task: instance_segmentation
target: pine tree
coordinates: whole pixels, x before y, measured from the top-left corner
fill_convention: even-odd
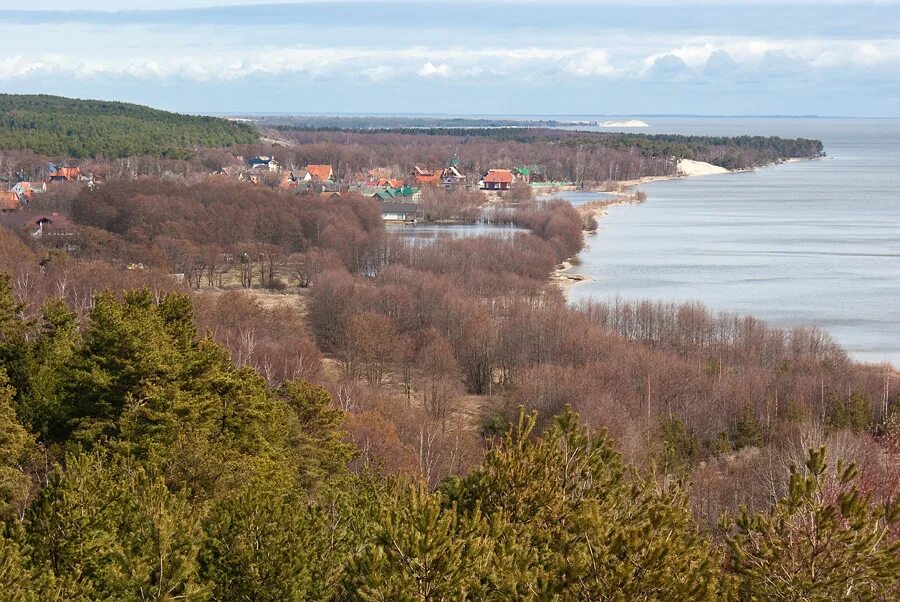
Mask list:
[[[19,405],[18,397],[26,391],[28,387],[29,375],[35,367],[28,338],[32,330],[32,324],[22,318],[23,306],[15,297],[10,276],[6,273],[0,273],[0,367],[5,373],[17,396],[16,405]]]
[[[536,417],[520,417],[519,422],[471,475],[451,481],[444,489],[448,499],[467,514],[482,514],[496,529],[492,539],[496,546],[489,573],[484,575],[484,589],[499,598],[549,599],[558,596],[564,599],[693,600],[715,599],[720,586],[717,558],[692,521],[685,494],[676,484],[664,488],[630,475],[605,436],[591,436],[570,409],[565,410],[539,439],[532,436]]]
[[[207,520],[205,544],[200,556],[203,577],[211,585],[213,598],[222,601],[241,601],[324,600],[333,598],[342,578],[352,539],[346,525],[349,506],[337,499],[328,499],[326,503],[313,503],[297,493],[283,493],[280,484],[258,482],[235,495],[215,503]]]
[[[734,426],[731,439],[735,450],[739,450],[745,447],[754,446],[759,446],[764,442],[760,425],[752,409],[748,407],[744,409],[740,419]]]
[[[67,455],[64,467],[58,467],[49,484],[28,512],[28,534],[36,566],[79,588],[88,588],[97,599],[198,600],[205,598],[205,589],[197,577],[197,555],[201,539],[199,508],[192,507],[184,496],[171,493],[158,475],[154,475],[124,459],[104,458],[97,454]]]
[[[354,452],[353,446],[344,441],[344,434],[339,430],[342,419],[342,413],[332,407],[331,399],[325,388],[300,381],[291,381],[283,384],[278,390],[278,394],[291,410],[297,421],[297,430],[289,434],[291,455],[295,460],[300,480],[304,487],[310,488],[317,484],[321,486],[334,479],[345,475],[348,462],[353,458]]]
[[[67,411],[63,402],[64,368],[70,362],[79,339],[75,313],[61,300],[56,299],[46,303],[43,309],[40,332],[33,346],[33,365],[29,375],[27,389],[22,392],[20,404],[24,421],[45,441],[59,441],[67,419]]]
[[[490,544],[487,538],[487,527],[477,512],[462,516],[452,508],[443,507],[439,495],[430,493],[420,486],[410,486],[382,499],[382,508],[377,519],[372,541],[359,556],[351,570],[351,598],[369,601],[391,600],[402,601],[441,601],[481,599],[480,577],[487,572],[490,561]]]
[[[724,522],[730,533],[728,541],[733,570],[739,576],[742,599],[756,601],[803,600],[814,602],[837,600],[873,601],[894,599],[900,586],[900,542],[889,531],[900,523],[900,501],[894,500],[876,506],[869,495],[863,493],[852,483],[857,475],[856,466],[837,464],[837,485],[830,488],[825,448],[810,450],[805,470],[791,469],[789,492],[769,512],[752,515],[744,509],[734,524]]]
[[[23,469],[29,451],[33,446],[33,439],[17,419],[13,404],[14,390],[9,386],[6,374],[0,371],[0,521],[20,514],[32,484]]]

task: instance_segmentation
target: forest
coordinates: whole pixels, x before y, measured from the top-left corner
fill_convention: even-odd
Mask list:
[[[748,316],[714,313],[699,305],[620,300],[571,306],[549,276],[557,265],[583,249],[585,220],[569,203],[521,198],[507,210],[517,228],[506,235],[412,239],[384,226],[376,201],[356,195],[302,196],[230,179],[145,176],[37,196],[35,209],[63,209],[79,229],[61,248],[13,226],[0,229],[0,460],[0,588],[13,600],[597,600],[894,600],[900,591],[900,389],[892,367],[855,362],[824,332],[811,328],[777,329]]]
[[[40,154],[58,158],[114,159],[124,157],[147,155],[179,159],[190,158],[198,147],[223,147],[256,142],[259,136],[254,127],[247,124],[212,117],[183,115],[122,102],[74,99],[44,95],[20,95],[0,94],[0,150],[28,150]]]
[[[678,158],[705,161],[731,169],[748,169],[792,158],[809,158],[821,156],[823,149],[822,141],[759,136],[725,137],[625,134],[542,128],[487,128],[357,129],[290,128],[280,127],[277,133],[295,145],[280,152],[288,163],[302,163],[306,156],[325,157],[342,174],[352,173],[377,155],[381,165],[398,166],[405,174],[415,165],[428,166],[443,165],[449,157],[459,156],[463,173],[482,175],[491,167],[538,166],[543,179],[578,183],[584,185],[674,174]]]

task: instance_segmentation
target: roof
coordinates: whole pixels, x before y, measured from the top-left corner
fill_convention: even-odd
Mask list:
[[[415,180],[417,184],[438,184],[440,180],[440,174],[431,173],[425,172],[427,173],[417,173],[415,176]]]
[[[512,172],[508,169],[490,169],[488,173],[484,178],[484,182],[497,183],[512,183],[514,179]]]
[[[50,173],[49,176],[51,178],[63,178],[70,181],[75,179],[79,177],[81,173],[80,167],[60,167]]]
[[[445,169],[443,173],[443,177],[451,177],[460,179],[464,179],[465,177],[457,168],[456,166],[452,165]]]
[[[58,213],[54,213],[50,215],[42,214],[34,215],[30,221],[36,225],[42,223],[51,224],[56,227],[72,227],[73,225],[70,219],[65,216]]]
[[[393,199],[397,196],[393,191],[389,189],[381,190],[375,192],[372,196],[373,198],[377,198],[383,201],[389,201]]]
[[[321,164],[306,165],[306,170],[313,178],[317,178],[321,180],[326,180],[331,178],[333,174],[333,170],[331,165]]]
[[[7,211],[11,211],[19,209],[20,205],[20,200],[18,195],[13,190],[8,192],[0,192],[0,210]]]

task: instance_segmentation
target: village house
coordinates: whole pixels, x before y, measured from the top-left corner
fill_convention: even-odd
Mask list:
[[[36,228],[32,233],[32,237],[36,238],[49,237],[64,237],[74,235],[75,231],[74,224],[67,218],[57,213],[53,213],[50,215],[38,215],[31,219],[30,223]]]
[[[44,182],[35,183],[26,181],[20,181],[13,185],[10,189],[18,194],[20,198],[28,196],[30,197],[33,193],[37,193],[46,192],[47,188],[46,183]]]
[[[396,188],[403,188],[404,184],[403,180],[390,178],[384,178],[379,180],[378,180],[375,186],[379,187]]]
[[[306,165],[306,170],[312,180],[316,180],[323,181],[330,180],[335,176],[331,165],[323,164]]]
[[[518,180],[529,184],[535,182],[542,182],[546,180],[544,167],[534,165],[528,166],[519,166],[514,169],[514,174]]]
[[[424,169],[416,165],[410,174],[416,185],[421,186],[431,185],[436,186],[440,184],[440,179],[442,174],[441,170],[436,170]]]
[[[409,186],[404,186],[400,187],[387,187],[379,189],[376,188],[369,196],[383,202],[400,201],[411,202],[418,202],[420,195],[420,190]]]
[[[459,171],[458,167],[454,165],[451,165],[443,170],[441,177],[441,184],[444,189],[450,191],[465,185],[466,176]]]
[[[510,189],[514,180],[514,176],[512,171],[508,169],[490,169],[482,180],[481,187],[485,190],[492,190],[501,191]]]
[[[424,218],[424,212],[417,203],[403,202],[386,202],[382,204],[382,217],[384,221],[389,221],[410,223],[414,223]]]
[[[58,166],[50,164],[48,180],[51,182],[71,182],[79,180],[81,177],[81,171],[79,167]]]
[[[522,182],[526,183],[530,183],[531,179],[531,169],[526,166],[519,166],[514,169],[514,174],[517,179]]]
[[[293,172],[283,173],[279,182],[279,189],[287,191],[292,190],[297,190],[299,186],[299,178],[296,177]]]
[[[321,192],[340,192],[341,187],[339,183],[329,180],[318,180],[314,183],[321,189]]]
[[[251,169],[260,169],[275,172],[279,171],[281,167],[273,157],[269,156],[257,156],[249,159],[247,163]]]

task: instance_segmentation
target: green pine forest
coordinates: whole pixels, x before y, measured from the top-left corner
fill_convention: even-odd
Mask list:
[[[74,99],[45,95],[18,95],[0,94],[0,150],[30,150],[43,155],[54,157],[109,159],[144,155],[183,159],[191,157],[198,147],[223,147],[257,142],[258,135],[250,125],[212,117],[183,115],[122,102]]]
[[[875,505],[855,484],[855,467],[838,465],[819,448],[791,472],[789,492],[765,513],[722,518],[721,534],[702,533],[692,519],[686,494],[679,481],[636,474],[602,432],[588,432],[571,409],[564,411],[538,433],[534,416],[522,414],[495,437],[481,465],[430,490],[402,477],[383,477],[378,466],[359,464],[360,455],[342,436],[340,411],[334,409],[324,389],[293,380],[272,389],[254,369],[236,367],[225,350],[195,328],[191,298],[179,293],[156,295],[147,290],[97,294],[89,315],[81,319],[62,301],[48,301],[39,320],[26,321],[11,291],[10,277],[1,276],[0,289],[0,598],[6,601],[87,600],[430,600],[896,600],[900,550],[890,534],[900,519],[898,504]]]

